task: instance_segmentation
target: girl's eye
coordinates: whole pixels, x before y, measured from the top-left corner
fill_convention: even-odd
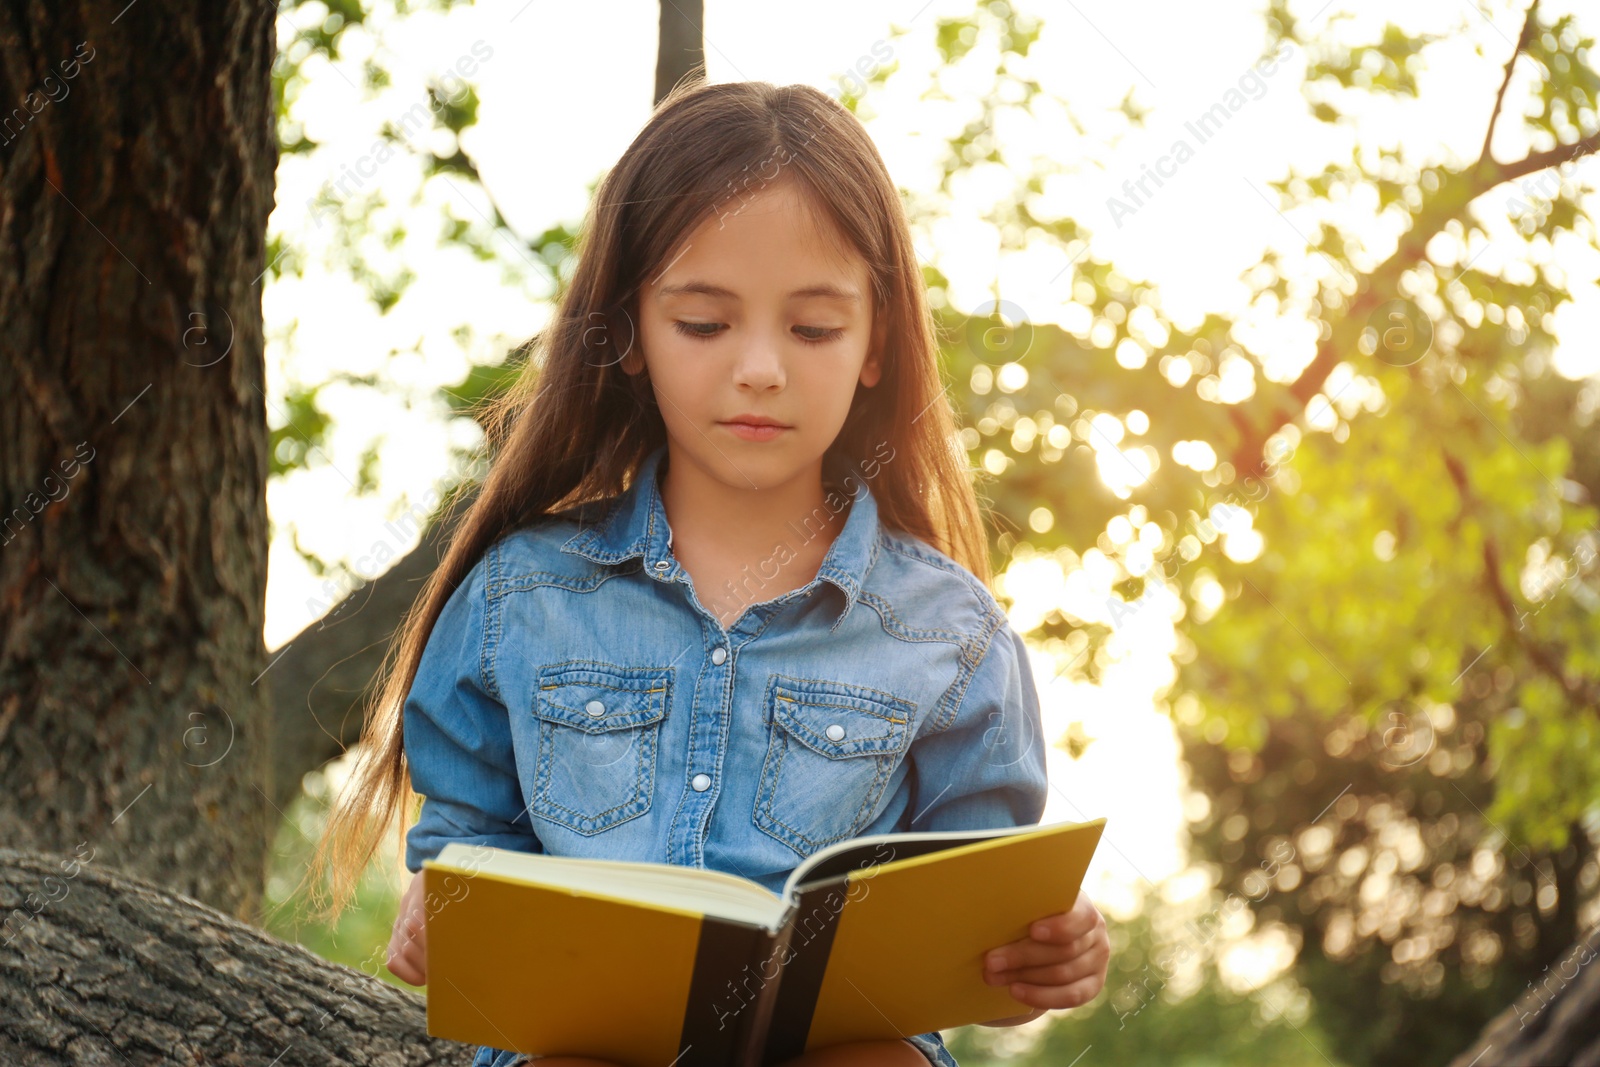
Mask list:
[[[836,339],[844,332],[844,328],[827,328],[808,326],[795,327],[802,341],[812,344],[825,343]],[[802,331],[817,331],[814,335]]]
[[[679,333],[689,337],[704,340],[709,340],[719,332],[721,324],[702,322],[685,322],[680,320],[674,322],[674,327]]]
[[[675,320],[673,324],[675,330],[685,336],[702,340],[710,340],[721,332],[724,324],[707,322],[690,322]],[[828,328],[812,326],[798,326],[794,328],[797,336],[806,344],[821,344],[835,340],[843,334],[844,328]]]

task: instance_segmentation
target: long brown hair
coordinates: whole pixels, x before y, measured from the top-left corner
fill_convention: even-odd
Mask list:
[[[556,511],[613,496],[628,487],[641,459],[667,437],[646,373],[626,374],[618,364],[633,351],[638,293],[683,239],[707,217],[717,217],[772,180],[791,180],[869,266],[884,371],[876,387],[858,389],[830,455],[861,465],[886,440],[895,450],[871,483],[882,523],[936,546],[987,583],[991,576],[982,518],[938,367],[938,347],[903,206],[883,161],[861,123],[832,97],[806,85],[685,81],[665,97],[597,190],[578,242],[576,268],[551,325],[529,344],[533,357],[515,385],[488,408],[484,427],[495,454],[483,484],[451,534],[448,548],[404,620],[387,654],[368,709],[356,767],[337,800],[306,877],[317,899],[329,899],[323,917],[337,918],[388,827],[414,804],[403,742],[403,706],[433,626],[452,592],[495,540]]]

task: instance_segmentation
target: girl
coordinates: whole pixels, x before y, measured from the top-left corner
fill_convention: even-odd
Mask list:
[[[403,844],[413,873],[451,840],[563,855],[675,863],[728,870],[778,890],[797,862],[827,844],[866,833],[981,828],[1038,822],[1047,788],[1037,695],[1023,644],[988,588],[987,544],[938,371],[936,344],[902,204],[880,157],[858,120],[829,96],[803,85],[685,83],[664,101],[597,190],[572,281],[530,373],[490,414],[495,461],[405,625],[364,735],[363,755],[333,814],[313,867],[315,881],[331,866],[334,915],[413,785],[426,799]],[[985,977],[1031,1010],[986,1024],[1006,1027],[1093,999],[1103,984],[1110,948],[1101,915],[1083,895],[989,955]],[[901,1040],[858,1042],[805,1054],[786,1067],[956,1064],[936,1031]],[[418,874],[403,898],[388,955],[391,972],[414,985],[425,982],[425,916]],[[475,1064],[506,1067],[526,1057],[485,1045]],[[545,1055],[540,1065],[575,1067],[604,1061]]]

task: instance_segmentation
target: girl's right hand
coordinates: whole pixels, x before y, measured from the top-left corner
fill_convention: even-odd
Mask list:
[[[387,967],[395,976],[412,985],[420,986],[426,984],[426,932],[423,871],[415,873],[401,900],[388,947]]]

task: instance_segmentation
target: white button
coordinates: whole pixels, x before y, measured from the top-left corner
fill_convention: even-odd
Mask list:
[[[704,773],[700,773],[695,775],[691,782],[693,789],[697,791],[704,791],[709,788],[711,781],[710,777]]]
[[[669,561],[665,560],[658,560],[654,565],[657,570],[666,570],[670,565]]]
[[[826,732],[828,738],[834,741],[839,741],[843,739],[845,735],[845,730],[840,724],[832,724],[827,727]]]
[[[599,716],[605,713],[605,707],[602,701],[597,699],[589,701],[586,705],[586,711],[593,716]]]
[[[720,665],[726,660],[727,654],[726,649],[719,646],[713,650],[711,657],[714,664]]]

